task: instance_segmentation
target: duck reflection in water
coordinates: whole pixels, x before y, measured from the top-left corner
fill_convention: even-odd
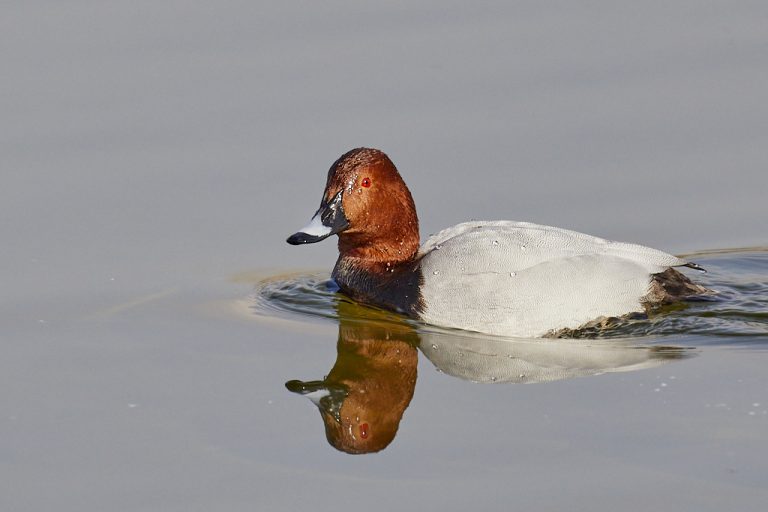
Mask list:
[[[606,373],[641,370],[684,358],[692,353],[688,349],[666,346],[639,346],[629,340],[565,339],[510,339],[490,337],[467,332],[423,329],[418,333],[413,326],[394,314],[363,307],[340,297],[337,307],[339,326],[336,362],[325,379],[313,381],[290,380],[285,385],[291,391],[306,396],[318,407],[324,425],[328,442],[336,449],[353,454],[376,452],[386,448],[395,437],[402,417],[413,396],[417,375],[417,346],[440,372],[473,382],[488,383],[538,383]]]
[[[328,442],[337,449],[352,454],[376,452],[388,446],[395,436],[401,419],[413,396],[416,381],[418,336],[414,329],[394,315],[366,308],[342,300],[338,302],[339,329],[336,362],[324,380],[303,382],[295,379],[286,383],[288,390],[307,396],[317,405],[324,423]]]

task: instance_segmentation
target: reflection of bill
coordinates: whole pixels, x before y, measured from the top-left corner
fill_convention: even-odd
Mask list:
[[[374,452],[385,448],[394,438],[403,414],[410,402],[414,392],[417,370],[417,335],[411,326],[399,321],[394,315],[380,314],[340,300],[338,311],[340,320],[336,362],[324,380],[303,382],[294,379],[286,384],[287,389],[309,397],[319,408],[329,443],[339,450],[354,454]]]
[[[393,314],[375,311],[341,300],[338,305],[339,331],[336,362],[325,379],[316,381],[291,380],[285,384],[289,390],[307,396],[319,409],[329,443],[339,450],[354,454],[374,452],[384,449],[394,439],[403,415],[413,396],[417,374],[417,346],[440,371],[463,379],[480,382],[535,383],[613,372],[622,372],[651,368],[684,357],[687,350],[674,347],[638,346],[619,340],[572,340],[556,339],[514,340],[440,330],[417,333],[412,326]]]

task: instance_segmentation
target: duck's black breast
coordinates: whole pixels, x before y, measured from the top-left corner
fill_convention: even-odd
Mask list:
[[[418,260],[412,260],[405,262],[393,264],[386,264],[362,265],[358,260],[351,258],[339,258],[333,271],[332,277],[339,287],[342,293],[359,302],[414,317],[418,317],[424,308],[424,303],[421,288],[423,284],[423,276]]]

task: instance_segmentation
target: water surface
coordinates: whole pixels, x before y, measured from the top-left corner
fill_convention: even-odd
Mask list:
[[[423,237],[469,219],[508,219],[554,225],[680,254],[713,248],[766,247],[768,136],[768,5],[764,2],[432,2],[110,2],[3,1],[0,36],[3,53],[0,142],[0,509],[18,511],[365,510],[762,510],[768,501],[768,353],[765,341],[766,251],[706,253],[692,257],[710,271],[693,277],[723,291],[718,300],[666,311],[596,339],[512,341],[429,328],[344,302],[325,287],[337,250],[331,241],[297,249],[283,242],[316,211],[329,165],[345,151],[362,145],[381,148],[394,160],[415,198]],[[327,384],[337,393],[376,386],[365,374],[380,376],[380,396],[349,402],[372,443],[380,432],[395,433],[372,453],[351,455],[329,445],[324,418],[310,400],[293,392]],[[331,423],[334,446],[352,445]],[[373,413],[383,402],[393,415]]]
[[[522,339],[498,337],[427,325],[392,313],[356,304],[344,296],[326,273],[299,273],[278,275],[258,281],[248,312],[257,318],[279,316],[310,322],[314,316],[338,324],[335,362],[322,378],[311,380],[292,379],[285,383],[289,391],[306,396],[318,408],[328,443],[337,450],[352,454],[373,453],[387,448],[394,439],[417,386],[418,352],[437,372],[475,383],[498,384],[535,384],[614,373],[656,370],[653,393],[667,393],[678,379],[676,365],[715,349],[748,350],[760,356],[768,349],[768,250],[761,248],[712,251],[689,256],[708,270],[693,277],[697,282],[715,291],[713,295],[665,307],[652,313],[616,321],[614,325],[567,333],[571,338],[545,339]],[[768,408],[756,399],[745,413],[758,433],[768,422]],[[704,403],[704,408],[732,408],[727,402]],[[707,437],[708,426],[700,425],[691,435]],[[456,411],[455,422],[473,421],[462,411]],[[605,415],[613,405],[592,409]],[[688,399],[701,402],[702,396],[696,391]],[[451,398],[441,406],[452,407]],[[604,378],[603,385],[614,385]],[[415,436],[423,438],[424,433],[416,432]]]

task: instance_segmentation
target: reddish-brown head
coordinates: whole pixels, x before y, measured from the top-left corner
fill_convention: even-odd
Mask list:
[[[416,254],[419,244],[418,221],[412,196],[391,160],[382,151],[368,148],[358,148],[345,153],[330,167],[321,206],[308,226],[288,239],[289,243],[296,244],[317,242],[333,234],[339,234],[339,250],[342,255],[377,261],[395,262],[408,260]]]

